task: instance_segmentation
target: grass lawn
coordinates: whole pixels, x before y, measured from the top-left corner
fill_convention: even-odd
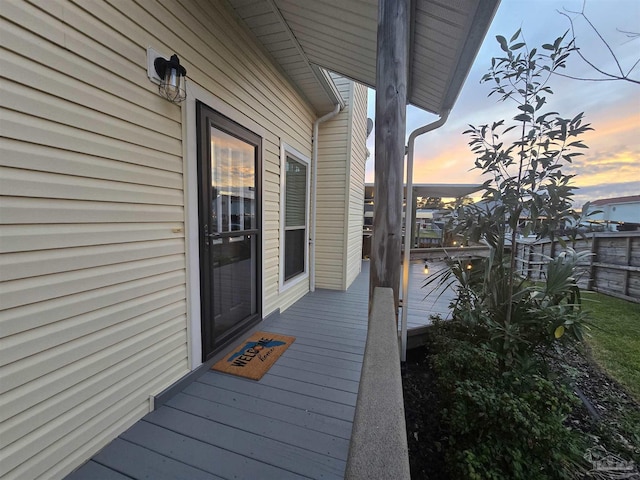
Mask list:
[[[640,401],[640,304],[631,302],[601,294],[590,292],[583,292],[583,309],[589,313],[593,325],[587,337],[587,342],[591,349],[594,360],[612,377],[624,386],[634,396],[636,400]]]

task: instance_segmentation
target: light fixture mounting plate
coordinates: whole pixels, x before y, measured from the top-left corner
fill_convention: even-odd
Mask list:
[[[149,78],[153,83],[160,84],[161,80],[159,76],[156,71],[154,64],[156,58],[160,57],[164,58],[168,58],[167,56],[157,51],[151,47],[147,47],[147,74]]]

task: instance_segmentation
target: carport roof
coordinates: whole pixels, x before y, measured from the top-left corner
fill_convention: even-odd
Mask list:
[[[413,183],[413,197],[427,197],[450,198],[458,198],[470,195],[482,189],[484,185],[480,184],[427,184]],[[365,185],[365,198],[375,198],[375,189],[374,184],[369,183]]]

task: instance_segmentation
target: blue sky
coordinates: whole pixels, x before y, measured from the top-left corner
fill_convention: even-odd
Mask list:
[[[508,120],[515,115],[513,103],[497,103],[493,96],[488,99],[489,85],[478,83],[490,65],[491,58],[501,54],[495,35],[510,37],[520,27],[530,48],[552,42],[570,27],[568,20],[556,11],[565,9],[577,11],[582,10],[583,0],[503,0],[447,123],[440,129],[417,138],[413,182],[424,183],[478,183],[483,180],[478,171],[472,170],[474,158],[468,147],[468,138],[462,134],[469,124],[478,125],[503,119]],[[576,208],[588,200],[640,194],[640,85],[627,82],[586,82],[555,77],[550,84],[555,94],[549,97],[549,107],[567,118],[583,111],[594,129],[582,138],[589,147],[567,173],[578,174],[573,183],[579,187],[574,198]],[[627,71],[640,57],[640,38],[632,40],[615,29],[640,32],[640,0],[587,0],[585,12],[615,52],[623,68]],[[595,33],[579,18],[576,24],[577,44],[585,56],[607,70],[616,69],[615,63]],[[412,130],[432,121],[438,117],[410,106],[407,112],[407,136]],[[568,65],[566,73],[578,76],[598,76],[575,55]],[[366,180],[372,183],[374,168],[374,135],[368,138],[368,148],[373,153],[367,163]],[[369,91],[369,116],[375,119],[375,92]],[[640,80],[640,64],[631,76]]]

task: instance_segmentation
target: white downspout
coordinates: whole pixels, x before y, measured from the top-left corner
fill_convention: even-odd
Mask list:
[[[407,338],[407,320],[408,304],[410,251],[413,240],[411,234],[412,229],[411,225],[413,214],[413,200],[412,196],[413,178],[413,163],[415,139],[421,135],[441,127],[447,121],[450,111],[445,109],[439,119],[434,122],[423,126],[413,131],[408,138],[406,195],[405,220],[404,257],[403,258],[403,275],[402,290],[403,294],[402,303],[401,330],[401,361],[406,362]]]
[[[337,115],[342,108],[342,104],[336,103],[334,110],[317,119],[313,125],[312,148],[312,187],[311,198],[312,206],[309,245],[310,250],[309,255],[309,261],[310,291],[315,291],[315,255],[316,233],[316,202],[318,162],[318,140],[319,124],[329,120]]]

